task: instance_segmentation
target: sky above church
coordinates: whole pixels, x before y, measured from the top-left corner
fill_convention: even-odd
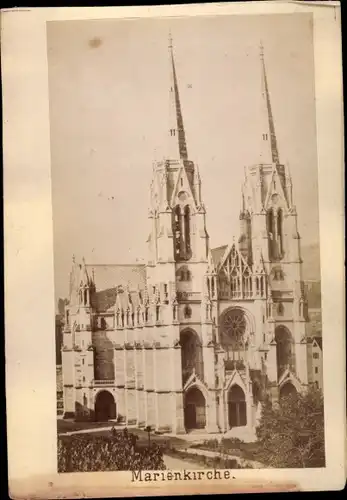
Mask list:
[[[241,184],[246,166],[259,161],[259,138],[257,113],[261,91],[259,53],[260,40],[264,47],[266,69],[277,138],[280,161],[289,165],[292,174],[294,202],[297,206],[299,230],[304,247],[318,243],[318,204],[313,45],[311,15],[280,15],[200,17],[191,18],[74,21],[49,22],[47,29],[51,137],[51,156],[55,281],[56,297],[66,297],[73,254],[91,264],[101,264],[145,262],[147,255],[149,189],[154,161],[162,158],[165,154],[169,105],[169,74],[168,39],[171,29],[189,159],[199,165],[202,184],[202,194],[207,212],[207,227],[212,248],[232,242],[233,236],[238,236],[238,219],[241,202]]]

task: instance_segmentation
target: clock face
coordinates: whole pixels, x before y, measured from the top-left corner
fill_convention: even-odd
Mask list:
[[[181,202],[185,202],[187,200],[188,196],[186,192],[180,192],[178,196],[179,201]]]
[[[272,199],[272,203],[274,204],[277,204],[279,200],[279,198],[278,194],[273,194],[271,198]]]

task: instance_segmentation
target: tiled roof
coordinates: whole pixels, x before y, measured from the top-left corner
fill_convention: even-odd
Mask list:
[[[316,336],[314,336],[313,338],[314,342],[315,340],[316,342],[322,351],[322,337]]]
[[[117,298],[117,293],[118,289],[116,287],[108,289],[99,291],[92,295],[92,306],[99,312],[105,312],[114,306]]]
[[[86,265],[89,276],[93,279],[97,291],[112,289],[120,285],[125,286],[129,286],[130,290],[135,290],[139,287],[144,287],[146,279],[146,268],[144,264],[124,265],[101,265]]]
[[[96,288],[96,292],[92,297],[92,306],[99,312],[105,312],[114,307],[117,300],[117,294],[119,298],[122,308],[126,309],[128,305],[128,295],[125,290],[128,286],[132,303],[135,308],[138,304],[139,300],[137,290],[144,289],[146,281],[146,270],[145,265],[86,265],[87,269],[95,284]],[[119,285],[122,289],[119,294]]]
[[[211,249],[212,257],[214,264],[217,267],[226,250],[228,245],[224,245],[213,249]]]

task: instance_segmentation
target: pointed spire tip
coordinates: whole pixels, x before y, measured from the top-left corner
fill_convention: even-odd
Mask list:
[[[260,57],[263,58],[264,56],[264,48],[262,40],[260,40],[259,51],[260,49]]]

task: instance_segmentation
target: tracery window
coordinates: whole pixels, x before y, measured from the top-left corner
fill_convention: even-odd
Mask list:
[[[220,292],[223,297],[238,298],[251,298],[254,292],[252,282],[252,275],[251,270],[240,252],[236,248],[234,244],[229,255],[223,264],[219,274],[219,280]]]
[[[276,352],[277,364],[277,368],[278,378],[280,378],[283,373],[286,369],[295,370],[294,340],[292,334],[286,327],[282,326],[278,326],[275,330]]]
[[[177,270],[176,275],[179,281],[191,281],[191,273],[187,266],[182,266]]]
[[[173,224],[174,244],[174,248],[175,256],[176,260],[178,260],[181,254],[181,226],[180,207],[178,206],[174,209],[173,218]]]
[[[190,210],[189,206],[186,206],[184,210],[184,220],[185,240],[185,257],[187,261],[190,257],[191,255],[190,235]]]
[[[267,212],[267,226],[269,246],[269,253],[270,259],[275,260],[281,260],[283,256],[283,213],[282,209],[278,208],[280,209],[274,208],[270,208]]]
[[[177,205],[173,212],[173,220],[172,225],[174,240],[174,253],[176,261],[183,260],[189,260],[191,257],[190,228],[190,208],[187,204],[185,207]]]
[[[245,356],[245,352],[247,348],[247,341],[246,337],[247,331],[247,320],[244,312],[241,309],[235,308],[226,312],[222,320],[221,331],[221,338],[223,347],[227,353],[227,359],[232,360],[243,360]]]

